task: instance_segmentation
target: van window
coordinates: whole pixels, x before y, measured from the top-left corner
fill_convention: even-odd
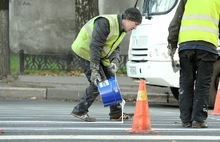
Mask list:
[[[178,0],[139,0],[139,1],[137,5],[139,9],[142,13],[144,15],[149,12],[150,15],[158,15],[167,13],[173,9],[176,4],[177,4]],[[149,6],[149,10],[148,8]]]
[[[149,3],[149,9],[150,13],[163,13],[170,10],[174,5],[176,0],[150,0]]]

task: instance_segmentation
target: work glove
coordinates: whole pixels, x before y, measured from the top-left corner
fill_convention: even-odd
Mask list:
[[[119,66],[119,60],[116,58],[112,60],[110,66],[111,72],[115,74],[118,70]]]
[[[177,47],[172,47],[171,44],[168,44],[167,49],[168,47],[168,55],[172,57],[173,57],[176,51]]]
[[[95,86],[96,85],[97,86],[98,81],[101,81],[101,77],[97,70],[96,69],[92,69],[91,76],[90,81],[91,79],[92,84],[93,82]]]

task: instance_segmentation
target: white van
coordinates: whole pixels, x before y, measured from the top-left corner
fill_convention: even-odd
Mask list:
[[[179,71],[174,73],[171,64],[171,59],[167,53],[167,49],[168,41],[167,43],[168,32],[168,28],[169,24],[173,17],[177,8],[179,0],[139,0],[136,5],[143,14],[142,24],[136,28],[138,29],[132,31],[130,38],[129,48],[128,53],[128,61],[126,65],[128,77],[138,82],[140,79],[144,79],[148,85],[151,85],[165,87],[170,87],[172,93],[175,98],[178,99],[179,93],[178,94],[179,84]],[[210,106],[214,106],[215,101],[216,91],[218,87],[219,78],[220,74],[220,61],[216,61],[214,69],[214,72],[211,84]],[[176,53],[173,60],[178,60],[178,53]]]

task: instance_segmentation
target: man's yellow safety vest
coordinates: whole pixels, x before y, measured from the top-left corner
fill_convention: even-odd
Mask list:
[[[218,28],[220,11],[220,0],[188,0],[185,6],[185,10],[182,18],[180,30],[178,39],[178,43],[180,44],[184,42],[191,41],[196,41],[200,40],[205,41],[211,43],[216,46],[217,49],[218,45],[218,40],[219,32]],[[194,8],[197,7],[201,7],[207,7],[203,9],[199,8]]]
[[[90,41],[92,36],[92,32],[94,27],[94,22],[97,18],[102,17],[103,17],[109,20],[110,28],[110,32],[106,40],[105,44],[101,53],[101,57],[97,57],[97,58],[101,58],[101,61],[104,66],[110,66],[110,62],[108,58],[112,53],[119,45],[122,41],[126,34],[127,33],[123,32],[120,35],[119,26],[120,26],[118,20],[117,15],[101,15],[92,19],[83,26],[78,35],[76,39],[71,46],[73,51],[79,56],[84,59],[90,61]]]

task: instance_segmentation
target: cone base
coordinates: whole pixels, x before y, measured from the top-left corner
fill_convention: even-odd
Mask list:
[[[151,130],[136,130],[133,129],[125,131],[131,134],[158,134],[158,132]]]
[[[0,130],[0,134],[3,134],[5,132],[2,130]]]

